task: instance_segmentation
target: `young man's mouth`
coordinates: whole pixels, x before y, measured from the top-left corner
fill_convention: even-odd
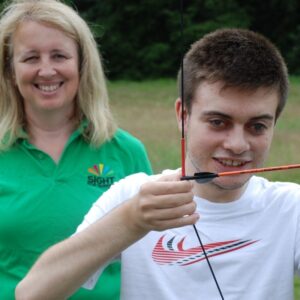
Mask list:
[[[232,159],[228,159],[214,158],[216,161],[225,167],[242,167],[246,165],[246,164],[250,162],[249,161]]]

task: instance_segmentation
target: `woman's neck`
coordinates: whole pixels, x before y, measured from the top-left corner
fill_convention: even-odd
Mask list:
[[[57,118],[45,120],[40,120],[36,118],[27,118],[27,131],[29,135],[29,139],[31,143],[41,150],[48,154],[56,162],[58,162],[60,158],[65,146],[77,123],[74,118],[69,118],[66,117],[62,118]]]

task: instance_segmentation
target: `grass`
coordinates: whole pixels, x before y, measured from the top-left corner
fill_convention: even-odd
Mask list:
[[[166,168],[177,168],[180,164],[180,135],[178,131],[174,108],[174,102],[178,94],[175,80],[167,79],[159,80],[139,82],[132,82],[124,81],[110,82],[108,86],[113,111],[120,126],[139,138],[146,146],[154,171],[159,172]],[[299,119],[300,113],[300,77],[291,77],[291,86],[289,98],[285,109],[277,123],[272,147],[267,165],[271,166],[276,165],[300,163],[299,151],[300,143],[300,123]],[[272,180],[289,181],[300,183],[300,170],[291,170],[280,172],[264,173],[264,176]],[[295,278],[295,300],[300,300],[300,279]]]
[[[174,101],[177,96],[177,88],[174,80],[154,80],[156,81],[134,82],[121,81],[109,83],[109,91],[114,113],[121,127],[127,130],[144,142],[153,166],[154,171],[158,172],[165,168],[177,168],[180,162],[179,157],[179,135],[174,110]]]

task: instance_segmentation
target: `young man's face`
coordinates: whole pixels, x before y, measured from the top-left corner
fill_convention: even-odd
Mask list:
[[[198,171],[221,172],[254,168],[262,166],[268,154],[273,136],[276,109],[278,104],[278,96],[276,91],[264,88],[259,89],[251,93],[232,88],[224,88],[221,82],[210,84],[204,82],[197,88],[190,113],[185,119],[185,133],[187,141],[186,174],[191,175]],[[214,201],[229,201],[239,197],[245,187],[250,175],[245,174],[236,176],[220,177],[207,184],[195,184],[195,192],[202,196]],[[179,128],[181,128],[181,109],[180,100],[176,100],[176,109]]]

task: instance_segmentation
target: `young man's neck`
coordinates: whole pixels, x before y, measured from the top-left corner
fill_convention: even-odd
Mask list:
[[[194,184],[193,191],[196,196],[200,197],[212,202],[219,203],[227,203],[232,202],[238,199],[242,196],[246,189],[248,184],[248,182],[243,185],[240,187],[233,188],[227,189],[217,184],[216,185],[213,181],[209,183],[200,184],[196,182],[194,182]]]

